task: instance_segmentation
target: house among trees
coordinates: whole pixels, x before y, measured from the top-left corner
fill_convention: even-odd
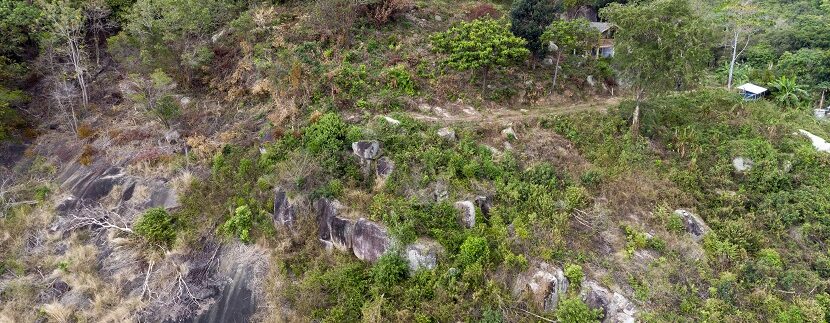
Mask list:
[[[746,83],[737,87],[737,88],[744,98],[744,100],[749,101],[756,100],[764,96],[769,90],[765,88],[751,83]]]
[[[614,56],[614,42],[613,35],[615,31],[615,26],[609,23],[605,22],[590,22],[590,26],[597,30],[601,35],[596,47],[592,50],[592,54],[598,57],[605,57],[605,58]]]

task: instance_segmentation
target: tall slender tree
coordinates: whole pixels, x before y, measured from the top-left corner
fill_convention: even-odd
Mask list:
[[[711,57],[711,51],[716,41],[712,22],[699,15],[692,7],[689,0],[657,0],[650,2],[636,2],[627,4],[613,3],[601,11],[601,15],[617,26],[614,63],[622,74],[623,82],[630,85],[635,94],[635,107],[632,117],[632,132],[639,133],[639,117],[641,104],[648,94],[659,94],[667,91],[687,89],[694,86],[702,75],[702,71]]]

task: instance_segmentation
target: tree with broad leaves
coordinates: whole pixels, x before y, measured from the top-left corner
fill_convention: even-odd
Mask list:
[[[556,53],[556,58],[552,83],[555,88],[560,68],[560,64],[563,57],[573,52],[580,54],[590,50],[597,43],[600,38],[599,32],[590,26],[589,22],[586,19],[581,18],[572,20],[556,20],[550,24],[541,37],[543,45],[547,45],[548,50]]]

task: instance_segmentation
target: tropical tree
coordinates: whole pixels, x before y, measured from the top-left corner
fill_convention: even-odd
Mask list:
[[[540,0],[516,0],[510,12],[511,25],[510,30],[513,34],[522,38],[527,42],[526,47],[536,55],[540,55],[544,53],[544,49],[539,39],[549,24],[556,19],[557,14],[562,11],[562,5],[560,1]]]
[[[728,48],[730,52],[727,82],[727,88],[732,88],[736,63],[747,48],[756,32],[761,26],[761,12],[757,7],[752,4],[752,0],[727,0],[721,7],[720,14],[726,25]]]
[[[556,20],[549,25],[541,37],[543,44],[548,44],[548,50],[556,53],[556,58],[553,79],[553,86],[556,86],[562,58],[570,53],[575,52],[579,54],[583,54],[594,46],[600,38],[600,34],[596,29],[592,28],[586,19],[581,18],[572,20]]]
[[[807,91],[803,89],[803,87],[797,83],[794,77],[781,76],[781,77],[775,80],[771,84],[772,90],[775,100],[784,107],[797,107],[808,95]]]
[[[625,4],[613,3],[601,10],[601,15],[617,26],[614,62],[622,75],[625,82],[633,88],[636,103],[632,118],[632,130],[635,134],[639,132],[639,124],[640,104],[647,94],[657,94],[672,90],[680,90],[694,86],[702,75],[702,71],[710,60],[715,41],[715,35],[712,29],[713,24],[700,16],[687,0],[657,0],[650,2],[636,2]]]
[[[436,51],[449,55],[445,60],[447,66],[460,70],[473,70],[482,72],[482,89],[486,88],[487,78],[490,69],[501,66],[507,66],[518,62],[527,57],[529,51],[524,47],[526,43],[524,39],[514,36],[510,31],[510,24],[504,19],[496,20],[489,18],[475,20],[471,22],[463,22],[447,31],[433,34],[431,38],[432,45]]]

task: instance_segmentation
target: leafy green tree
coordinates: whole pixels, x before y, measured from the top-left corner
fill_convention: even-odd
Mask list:
[[[651,2],[635,2],[627,4],[613,3],[601,10],[601,15],[619,27],[615,35],[616,46],[614,61],[626,82],[634,89],[636,103],[632,118],[632,130],[635,134],[639,133],[639,124],[640,104],[648,92],[655,94],[692,87],[702,75],[702,71],[710,60],[715,41],[715,35],[712,29],[714,24],[700,16],[687,0],[658,0]]]
[[[510,12],[511,26],[511,32],[525,40],[527,48],[537,55],[540,55],[544,53],[543,45],[540,41],[540,37],[548,26],[557,18],[558,13],[562,11],[562,5],[560,1],[540,0],[516,0]]]
[[[175,218],[162,208],[153,208],[146,211],[141,217],[133,226],[135,232],[145,238],[151,243],[165,248],[169,248],[175,240],[176,236]]]
[[[772,92],[776,101],[785,107],[797,107],[808,94],[801,85],[799,85],[794,77],[781,76],[781,77],[775,80],[770,84],[772,88]]]
[[[807,48],[802,48],[795,52],[784,52],[779,59],[776,68],[777,74],[792,77],[799,77],[802,83],[808,87],[817,87],[823,82],[830,81],[830,51],[821,49]]]
[[[486,88],[487,76],[491,68],[513,64],[527,57],[529,51],[523,46],[527,43],[522,39],[513,35],[509,30],[510,26],[506,20],[502,19],[496,20],[488,18],[474,20],[470,22],[464,22],[445,31],[434,34],[430,37],[433,47],[439,52],[449,54],[445,61],[448,66],[460,70],[478,70],[482,72],[483,79],[482,88]]]
[[[557,307],[555,315],[559,322],[578,323],[588,323],[599,322],[602,317],[602,311],[590,309],[580,298],[565,298],[560,301]]]
[[[597,44],[600,37],[599,32],[590,26],[589,22],[586,19],[581,18],[572,20],[556,20],[549,25],[541,37],[543,44],[547,44],[549,50],[556,53],[556,58],[553,79],[553,86],[556,86],[560,68],[560,64],[563,56],[575,52],[578,54],[583,54]]]
[[[36,34],[39,28],[39,23],[38,18],[40,14],[40,10],[35,6],[26,1],[14,0],[0,0],[0,35],[3,35],[3,40],[0,44],[0,56],[6,56],[10,58],[17,58],[21,57],[26,49],[26,43],[34,43]]]

